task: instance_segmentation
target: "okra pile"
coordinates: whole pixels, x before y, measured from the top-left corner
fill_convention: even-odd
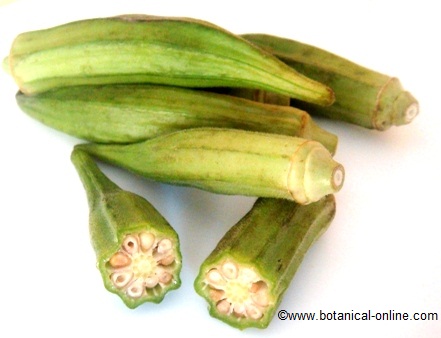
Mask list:
[[[344,184],[344,167],[334,159],[339,137],[315,124],[314,116],[321,116],[380,131],[410,123],[419,113],[418,101],[403,88],[398,79],[373,71],[327,51],[289,39],[263,34],[237,35],[208,22],[197,19],[140,15],[123,15],[116,17],[87,19],[41,30],[22,33],[13,41],[9,55],[3,59],[3,69],[12,76],[18,87],[16,102],[25,113],[47,125],[84,141],[74,146],[70,158],[78,173],[88,199],[90,240],[96,255],[96,263],[106,289],[120,297],[126,306],[133,309],[146,302],[160,303],[169,291],[179,289],[182,263],[179,235],[173,227],[146,199],[115,184],[99,168],[96,161],[100,160],[162,183],[196,187],[217,194],[252,196],[257,201],[245,216],[230,228],[201,265],[194,282],[195,293],[206,299],[210,315],[238,329],[268,327],[304,256],[330,225],[336,213],[336,194]]]

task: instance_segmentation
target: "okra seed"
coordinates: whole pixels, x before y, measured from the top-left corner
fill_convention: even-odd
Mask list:
[[[254,293],[258,292],[262,290],[267,289],[267,287],[266,283],[262,281],[258,281],[258,282],[253,283],[250,289],[251,292]]]
[[[142,250],[145,252],[152,248],[153,245],[155,241],[155,236],[151,233],[144,232],[139,235],[140,243]]]
[[[231,279],[233,279],[237,278],[238,274],[238,269],[237,265],[232,262],[225,262],[222,266],[222,272],[225,277]]]
[[[154,288],[159,282],[159,280],[157,276],[149,276],[151,277],[147,277],[144,281],[146,287],[149,288]]]
[[[163,272],[159,277],[159,282],[163,284],[167,284],[171,282],[172,278],[172,275],[171,274],[167,272]]]
[[[116,287],[119,288],[124,288],[132,279],[133,275],[131,272],[127,271],[123,271],[121,272],[116,272],[111,275],[111,280]]]
[[[246,309],[247,316],[255,320],[256,320],[260,319],[263,315],[263,313],[258,307],[251,304],[247,306],[247,311]]]
[[[167,256],[158,261],[158,264],[160,264],[164,266],[166,266],[171,264],[175,261],[175,257],[174,255],[170,255],[168,256]]]
[[[210,284],[217,285],[225,285],[226,282],[220,272],[216,269],[211,269],[207,274],[207,279]]]
[[[268,306],[269,302],[268,296],[266,292],[259,292],[251,295],[251,299],[258,305],[264,307]]]
[[[131,264],[131,259],[125,253],[121,252],[118,252],[112,256],[109,261],[109,264],[114,268],[118,268],[125,267]]]
[[[246,308],[244,304],[242,303],[238,303],[240,304],[235,304],[233,308],[234,313],[238,315],[242,315],[245,314],[246,310]]]
[[[224,291],[210,288],[209,294],[210,294],[211,299],[212,299],[216,302],[220,301],[221,300],[225,299],[225,293]]]
[[[136,237],[132,235],[127,235],[123,242],[123,248],[127,253],[132,254],[137,253],[138,251],[138,241]]]
[[[138,280],[136,280],[132,285],[131,284],[127,290],[127,294],[131,297],[133,298],[137,298],[141,297],[144,292],[144,289],[142,281]]]
[[[167,239],[163,239],[158,243],[158,247],[157,249],[158,253],[162,254],[167,252],[171,250],[173,245],[171,241],[172,240]]]
[[[230,312],[231,305],[228,301],[224,300],[222,300],[217,303],[216,307],[219,312],[219,313],[224,314],[229,314]]]

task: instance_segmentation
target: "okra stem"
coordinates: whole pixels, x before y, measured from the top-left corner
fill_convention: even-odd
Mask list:
[[[180,286],[180,280],[181,258],[178,235],[174,230],[152,205],[143,198],[135,194],[121,189],[106,176],[102,172],[90,156],[76,148],[72,153],[71,159],[82,181],[87,194],[89,205],[89,228],[91,241],[97,257],[97,266],[102,276],[104,284],[107,290],[118,295],[129,308],[134,308],[145,302],[161,302],[167,292]]]

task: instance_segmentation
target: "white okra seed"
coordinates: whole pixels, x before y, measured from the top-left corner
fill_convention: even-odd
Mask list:
[[[238,271],[239,271],[238,267],[235,263],[231,262],[226,262],[222,264],[221,270],[224,276],[229,279],[236,279],[238,276]]]
[[[173,245],[171,241],[172,240],[166,239],[162,239],[158,244],[157,252],[160,254],[163,254],[171,250]]]
[[[144,280],[144,283],[147,288],[154,288],[159,282],[159,280],[157,276],[150,276]]]
[[[165,284],[169,284],[171,281],[173,277],[171,274],[165,271],[163,271],[158,277],[160,283]]]
[[[224,300],[222,300],[217,303],[216,307],[219,312],[219,313],[224,314],[228,314],[230,313],[231,305],[228,301]]]
[[[116,272],[111,275],[111,280],[114,285],[118,288],[122,288],[129,284],[133,277],[133,273],[130,271],[118,271],[120,272]]]
[[[246,312],[247,316],[251,318],[256,320],[262,317],[263,315],[262,311],[256,306],[251,304],[248,304],[246,308]]]
[[[166,266],[172,264],[175,260],[175,256],[173,255],[169,255],[159,260],[158,263],[159,264]]]
[[[226,282],[223,277],[221,273],[216,269],[212,269],[207,273],[206,277],[207,281],[214,286],[221,286],[226,284]]]
[[[142,296],[144,292],[144,289],[143,282],[139,279],[135,281],[127,288],[127,295],[133,298],[138,298]]]
[[[155,241],[155,236],[151,233],[145,232],[143,232],[139,234],[141,249],[145,252],[152,248],[153,245]]]
[[[223,299],[225,299],[225,293],[224,291],[211,288],[210,289],[209,293],[211,298],[214,302],[217,302]]]
[[[138,252],[139,250],[139,246],[137,237],[132,235],[129,235],[125,237],[125,238],[122,245],[123,249],[128,253],[132,255],[133,254]]]
[[[252,293],[251,295],[251,299],[258,305],[262,307],[264,307],[268,306],[269,302],[269,300],[267,292],[264,290],[263,290],[256,293]]]

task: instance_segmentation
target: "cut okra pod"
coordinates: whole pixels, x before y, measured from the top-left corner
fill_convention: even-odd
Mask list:
[[[331,87],[334,91],[336,98],[334,104],[324,109],[314,104],[305,104],[297,100],[292,100],[292,104],[305,110],[312,115],[316,114],[359,125],[366,128],[381,130],[385,130],[393,126],[398,126],[410,123],[417,115],[419,111],[419,103],[409,92],[404,90],[399,79],[383,74],[361,66],[351,61],[319,48],[292,40],[264,34],[244,34],[244,38],[276,56],[282,61],[304,74]]]
[[[335,153],[337,145],[337,137],[318,126],[306,112],[296,108],[267,105],[226,95],[168,86],[150,85],[105,85],[103,86],[79,86],[59,88],[36,95],[25,95],[20,92],[16,95],[17,102],[21,109],[44,124],[72,135],[89,141],[101,143],[131,143],[141,141],[178,130],[199,127],[213,127],[234,128],[282,134],[316,140],[324,144],[331,153]]]
[[[71,159],[80,177],[86,191],[90,210],[89,217],[89,228],[91,241],[97,258],[97,265],[107,290],[118,295],[129,308],[134,308],[145,302],[160,303],[167,292],[176,289],[180,286],[181,255],[179,245],[179,239],[177,233],[155,208],[148,201],[136,194],[123,190],[107,178],[88,154],[76,149],[72,152]]]
[[[191,186],[217,193],[236,195],[283,198],[306,204],[319,200],[326,195],[339,191],[344,182],[344,170],[342,165],[336,162],[326,148],[318,142],[296,137],[232,129],[210,128],[196,128],[176,132],[138,143],[125,145],[95,144],[81,144],[76,147],[102,160],[127,169],[151,179],[166,183]]]
[[[329,226],[335,216],[335,200],[333,195],[329,195],[317,202],[304,206],[285,200],[259,198],[250,211],[226,233],[215,248],[202,264],[194,284],[196,292],[208,302],[210,315],[236,328],[243,329],[251,327],[266,328],[270,323],[289,285],[309,248]]]

